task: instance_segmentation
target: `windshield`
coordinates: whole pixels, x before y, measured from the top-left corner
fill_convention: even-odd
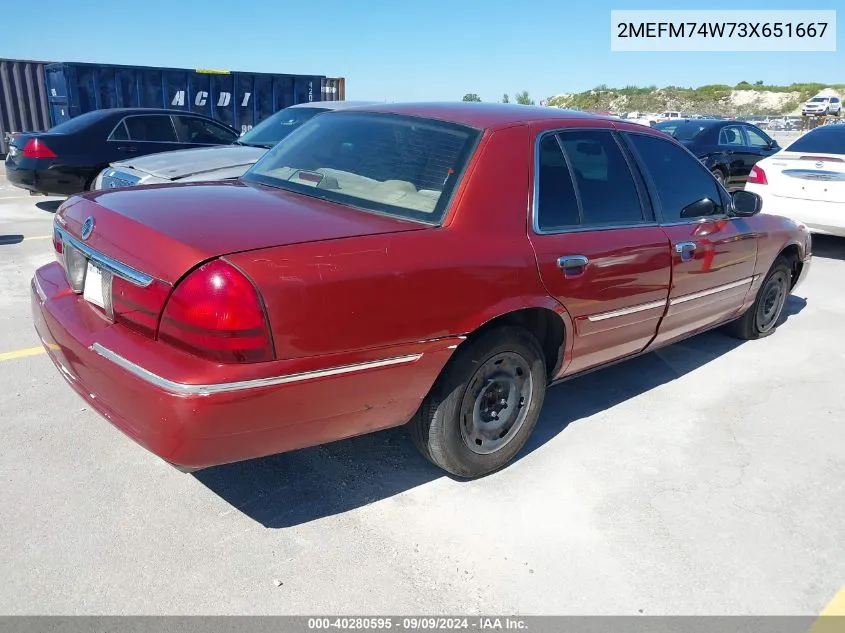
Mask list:
[[[480,134],[477,130],[459,125],[419,118],[384,114],[343,112],[314,118],[272,149],[247,172],[242,179],[297,192],[380,213],[431,223],[442,221],[451,196]]]
[[[302,124],[316,115],[328,111],[324,108],[298,107],[294,108],[286,108],[267,118],[241,137],[238,142],[242,144],[247,145],[271,148]]]
[[[786,148],[786,151],[793,152],[802,152],[818,154],[834,154],[845,155],[845,126],[836,125],[817,128],[807,133],[798,139]]]
[[[819,102],[825,102],[829,99],[827,98],[821,97],[811,98],[810,102],[818,103]]]
[[[708,126],[690,122],[665,122],[663,123],[658,123],[655,127],[660,130],[665,132],[671,135],[678,140],[691,140],[695,138]]]

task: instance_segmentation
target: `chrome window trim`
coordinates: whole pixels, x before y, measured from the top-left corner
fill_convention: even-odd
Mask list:
[[[667,300],[660,300],[642,304],[640,304],[626,308],[588,316],[588,320],[592,322],[600,321],[612,318],[629,315],[648,310],[659,308],[665,308],[667,304]]]
[[[680,296],[670,300],[669,303],[670,306],[681,304],[693,300],[716,294],[723,291],[751,284],[760,275],[755,275],[740,280],[701,291]]]
[[[56,223],[54,226],[54,231],[63,243],[68,243],[75,248],[83,253],[88,259],[99,267],[139,287],[146,287],[152,284],[155,278],[147,274],[137,270],[112,258],[95,251],[81,241],[70,235],[68,231],[61,227]]]
[[[295,383],[322,378],[416,362],[422,357],[422,353],[413,354],[311,371],[250,380],[224,383],[190,384],[173,381],[162,377],[130,361],[102,345],[95,342],[89,350],[114,363],[135,376],[154,386],[174,394],[204,396],[237,391]]]
[[[633,171],[634,166],[630,163],[635,157],[630,155],[629,149],[621,144],[618,135],[623,131],[613,127],[600,127],[588,125],[577,125],[560,128],[552,128],[540,131],[534,140],[533,151],[533,167],[530,210],[532,232],[537,235],[555,235],[591,231],[614,230],[648,227],[655,227],[659,225],[658,221],[645,218],[648,210],[640,196],[644,193],[648,196],[647,183],[642,183],[646,188],[645,192],[640,191],[640,186]],[[540,145],[546,135],[557,135],[568,131],[605,131],[611,134],[628,166],[639,199],[643,221],[637,223],[585,224],[557,229],[541,229],[539,225],[539,177]],[[583,217],[581,199],[577,187],[577,183],[573,182],[575,186],[576,198],[579,210],[579,216]],[[556,139],[565,160],[571,176],[571,166],[567,155],[560,143],[559,139]]]

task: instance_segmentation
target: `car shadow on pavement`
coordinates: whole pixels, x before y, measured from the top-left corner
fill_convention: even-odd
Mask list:
[[[46,201],[40,201],[35,203],[36,207],[44,211],[51,213],[55,213],[64,200],[50,200]]]
[[[24,235],[14,234],[8,235],[0,235],[0,245],[12,245],[21,243],[24,239]]]
[[[833,236],[823,235],[813,235],[812,250],[814,257],[818,257],[830,259],[836,259],[845,261],[845,238],[841,238]]]
[[[286,528],[349,511],[395,495],[442,477],[446,474],[425,460],[414,447],[406,427],[399,427],[325,445],[199,471],[192,474],[196,479],[235,508],[267,528]],[[608,409],[680,377],[731,351],[744,343],[716,331],[705,333],[663,349],[583,376],[550,388],[537,427],[516,460],[522,459],[561,433],[572,423]],[[790,295],[783,317],[784,321],[802,310],[807,301]]]

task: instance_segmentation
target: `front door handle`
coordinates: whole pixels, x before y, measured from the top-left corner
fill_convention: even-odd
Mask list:
[[[680,242],[675,245],[675,251],[679,254],[682,261],[688,261],[694,258],[695,252],[698,245],[694,242]]]
[[[589,259],[585,256],[581,255],[574,255],[572,256],[562,256],[558,258],[557,263],[558,267],[564,272],[564,276],[568,278],[580,276],[584,273],[586,268],[589,263]]]

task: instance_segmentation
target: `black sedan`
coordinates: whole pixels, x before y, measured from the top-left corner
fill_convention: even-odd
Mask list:
[[[680,119],[658,123],[654,127],[670,134],[683,144],[730,190],[742,188],[754,165],[759,161],[775,153],[781,149],[777,142],[756,126],[745,122],[733,120],[699,119]]]
[[[61,195],[70,195],[90,189],[95,178],[109,163],[134,156],[213,145],[231,144],[240,136],[236,130],[209,117],[184,111],[135,108],[97,110],[80,115],[43,132],[17,134],[12,137],[5,165],[7,179],[13,184],[34,193]]]

